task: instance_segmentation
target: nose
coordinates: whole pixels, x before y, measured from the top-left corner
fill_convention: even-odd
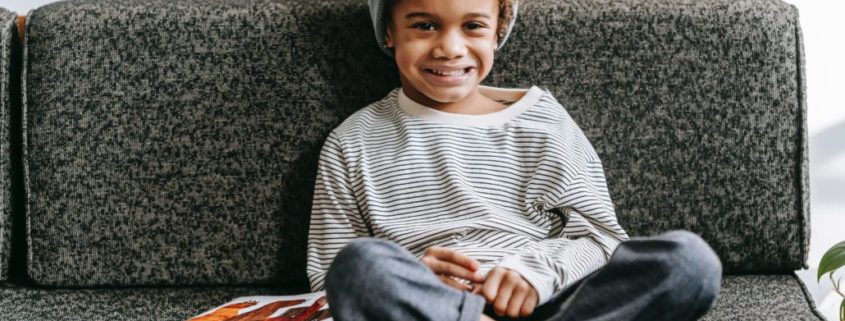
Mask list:
[[[433,54],[435,58],[445,58],[449,59],[460,58],[466,54],[467,46],[464,38],[460,31],[454,30],[444,30],[444,31],[439,38],[439,42],[435,48]]]

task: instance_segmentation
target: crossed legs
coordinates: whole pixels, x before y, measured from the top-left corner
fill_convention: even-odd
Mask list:
[[[716,298],[720,285],[722,268],[718,258],[709,246],[697,235],[684,231],[672,231],[655,237],[635,238],[621,243],[605,266],[554,295],[549,301],[537,307],[532,315],[518,321],[598,320],[695,320],[708,311]],[[392,242],[371,238],[362,238],[352,242],[338,254],[328,272],[326,282],[328,299],[335,321],[407,321],[411,320],[452,321],[477,321],[483,313],[501,321],[514,319],[496,316],[481,296],[458,290],[444,284],[408,251]]]

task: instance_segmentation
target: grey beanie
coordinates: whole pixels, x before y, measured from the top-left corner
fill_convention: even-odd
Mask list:
[[[370,14],[374,27],[376,39],[380,49],[390,57],[394,57],[393,51],[390,49],[385,47],[386,29],[383,18],[385,5],[385,0],[368,0]],[[503,37],[499,41],[498,45],[496,49],[498,50],[502,48],[511,32],[515,23],[518,11],[519,0],[515,0],[513,6],[513,14],[512,18],[508,23],[506,31]],[[396,0],[387,0],[391,2]]]

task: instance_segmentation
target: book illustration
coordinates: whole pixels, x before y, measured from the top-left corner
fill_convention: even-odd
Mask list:
[[[230,302],[187,320],[188,321],[315,321],[332,320],[327,300],[324,292],[316,292],[303,295],[293,296],[267,296],[243,297],[235,299]]]
[[[328,309],[321,309],[328,303],[324,296],[314,302],[311,306],[307,307],[292,308],[286,311],[282,316],[264,319],[267,321],[319,321],[327,319],[331,316]]]
[[[239,302],[223,306],[215,310],[209,314],[198,316],[188,320],[189,321],[223,321],[227,320],[232,317],[237,316],[240,310],[254,305],[258,302],[256,301],[247,301],[243,302]]]

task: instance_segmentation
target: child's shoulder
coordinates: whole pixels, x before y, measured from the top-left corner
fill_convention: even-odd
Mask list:
[[[395,117],[395,106],[399,88],[395,88],[389,92],[386,96],[379,100],[371,103],[358,110],[349,116],[339,125],[333,130],[334,134],[340,137],[355,136],[365,134],[368,128],[372,128],[378,126],[383,123],[393,121]]]
[[[563,123],[565,124],[572,121],[572,119],[563,103],[561,103],[553,92],[545,86],[537,85],[533,85],[526,89],[492,87],[485,87],[485,94],[497,101],[504,102],[516,103],[527,100],[531,102],[531,107],[527,109],[520,119],[525,120],[531,120],[527,123],[540,123],[553,126],[557,126]],[[514,102],[514,97],[519,98]]]

